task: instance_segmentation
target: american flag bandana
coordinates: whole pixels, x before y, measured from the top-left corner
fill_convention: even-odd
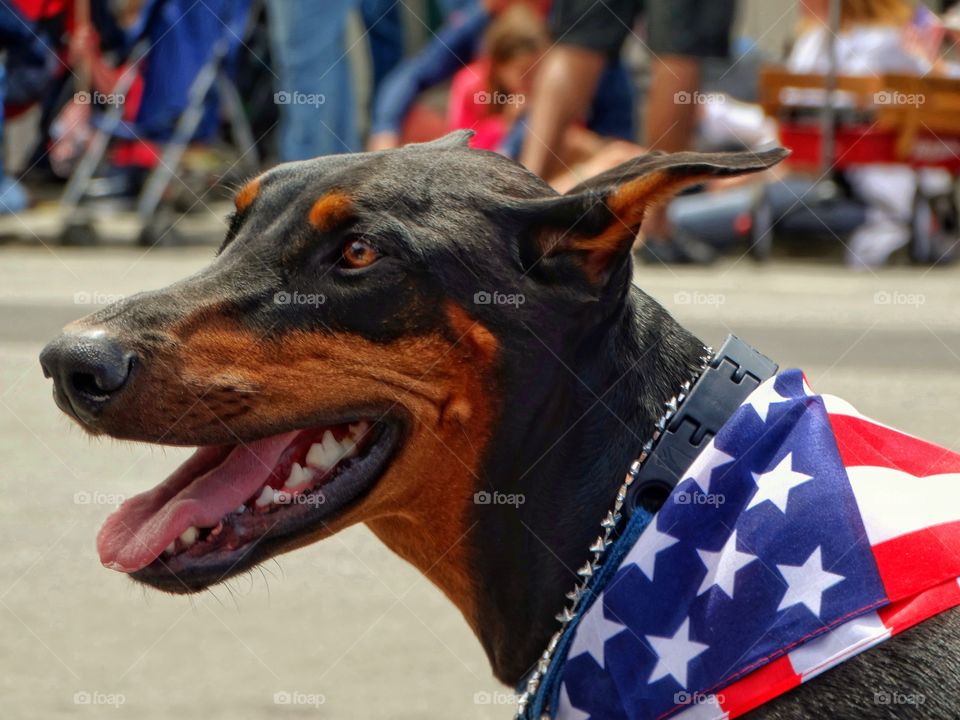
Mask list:
[[[813,394],[800,370],[788,370],[766,381],[742,404],[692,464],[685,477],[641,535],[577,623],[556,683],[548,690],[553,716],[562,720],[659,719],[669,717],[706,720],[737,717],[888,638],[960,602],[960,455],[870,420],[839,398]]]

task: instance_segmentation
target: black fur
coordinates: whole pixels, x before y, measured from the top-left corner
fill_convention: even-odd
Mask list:
[[[391,152],[331,157],[281,166],[264,174],[256,199],[233,219],[221,252],[208,269],[165,290],[134,296],[91,316],[86,325],[105,326],[143,358],[163,339],[156,329],[213,309],[269,336],[302,329],[356,333],[378,343],[446,327],[441,308],[449,300],[465,308],[498,339],[498,420],[481,467],[478,489],[524,496],[521,506],[471,505],[471,572],[479,591],[478,633],[498,679],[513,684],[532,667],[556,626],[555,617],[627,467],[650,435],[660,406],[697,367],[705,346],[633,284],[629,250],[641,213],[627,221],[615,252],[604,251],[601,276],[583,271],[592,249],[576,243],[624,222],[606,202],[624,184],[654,170],[683,180],[761,170],[784,156],[780,150],[765,154],[648,156],[625,164],[561,196],[524,169],[498,155],[466,148],[467,135],[457,133],[439,141]],[[819,717],[956,717],[958,615],[951,613],[925,623],[758,710],[757,717],[776,719]],[[348,193],[356,212],[345,226],[321,233],[304,222],[312,203],[331,189]],[[369,239],[385,257],[367,272],[348,272],[337,266],[337,251],[351,235]],[[277,305],[276,292],[322,293],[328,301],[318,306]],[[510,309],[474,301],[481,292],[523,295],[525,302]],[[878,704],[874,692],[924,695],[922,705]],[[233,442],[214,426],[199,443]],[[264,436],[291,428],[263,428]]]

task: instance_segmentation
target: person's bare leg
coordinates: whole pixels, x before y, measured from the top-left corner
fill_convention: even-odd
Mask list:
[[[692,101],[700,86],[700,59],[678,55],[661,55],[654,59],[646,103],[644,123],[645,146],[652,150],[674,152],[691,149],[697,114]],[[669,232],[665,208],[661,206],[651,211],[643,225],[643,234],[648,237],[663,237]],[[679,101],[685,97],[691,102],[683,103]]]
[[[652,68],[651,82],[646,103],[644,125],[645,145],[654,149],[672,152],[690,149],[696,119],[692,103],[700,86],[701,59],[678,55],[665,55],[655,58]],[[684,104],[683,99],[689,100]]]
[[[585,116],[593,99],[599,79],[607,60],[603,53],[578,47],[558,45],[547,51],[537,67],[528,117],[528,127],[519,162],[543,178],[564,169],[556,158],[566,129],[572,122]]]

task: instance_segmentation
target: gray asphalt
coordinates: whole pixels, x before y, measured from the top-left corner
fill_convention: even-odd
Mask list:
[[[440,594],[361,527],[293,554],[221,589],[192,599],[147,593],[99,566],[93,546],[96,531],[116,499],[148,488],[180,461],[186,452],[88,439],[55,410],[35,357],[63,323],[94,310],[96,303],[169,282],[203,266],[213,251],[206,247],[145,251],[122,247],[72,250],[0,246],[0,444],[5,472],[0,477],[0,538],[6,551],[0,563],[0,694],[4,717],[230,718],[283,717],[336,718],[507,718],[512,696],[492,679],[482,652],[461,618]],[[730,260],[710,269],[640,268],[635,280],[706,340],[715,344],[733,330],[787,366],[802,366],[815,390],[843,395],[870,416],[960,451],[957,408],[960,397],[960,271],[903,269],[853,274],[837,267],[783,261],[760,267],[747,260]]]

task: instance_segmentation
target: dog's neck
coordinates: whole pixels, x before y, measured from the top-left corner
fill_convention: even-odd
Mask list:
[[[529,670],[558,626],[554,616],[565,604],[564,596],[577,582],[576,570],[591,556],[587,548],[599,533],[599,522],[610,509],[625,472],[651,434],[665,403],[698,368],[705,346],[675,322],[656,302],[632,286],[626,300],[593,336],[581,339],[579,351],[562,359],[546,357],[543,363],[527,363],[508,383],[500,424],[487,457],[485,482],[501,493],[502,504],[478,506],[472,539],[478,595],[475,627],[498,678],[512,685]]]

